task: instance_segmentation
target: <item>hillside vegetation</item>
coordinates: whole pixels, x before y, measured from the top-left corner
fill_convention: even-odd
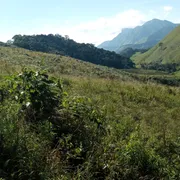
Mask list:
[[[180,179],[180,117],[179,113],[180,109],[180,88],[154,83],[140,78],[143,74],[148,77],[156,72],[160,76],[169,75],[163,72],[138,70],[139,74],[133,70],[118,70],[111,68],[100,66],[63,56],[30,51],[18,48],[0,47],[0,166],[0,178],[7,179],[24,180],[29,179],[66,180],[71,179],[78,180],[85,179],[89,180],[120,179],[124,180],[149,179]]]
[[[112,52],[101,49],[96,48],[93,44],[90,44],[78,43],[66,37],[65,38],[61,36],[56,34],[56,35],[49,34],[49,35],[23,36],[19,35],[15,35],[13,38],[13,45],[30,50],[57,54],[64,55],[79,59],[96,64],[102,65],[110,67],[121,68],[119,69],[126,68],[132,68],[134,64],[129,58],[123,57],[119,55],[114,52]]]
[[[143,53],[147,51],[149,49],[136,49],[130,48],[126,48],[119,53],[119,54],[125,57],[131,58],[129,57],[131,57],[138,52]]]
[[[0,68],[0,77],[12,74],[20,71],[25,67],[27,66],[36,70],[42,69],[46,69],[49,73],[54,75],[58,77],[61,76],[71,76],[90,77],[88,78],[95,77],[103,78],[118,79],[125,80],[132,79],[128,73],[119,69],[109,68],[105,66],[96,65],[88,62],[83,61],[69,57],[61,55],[57,55],[45,53],[26,50],[21,48],[11,47],[4,47],[0,46],[0,61],[1,59]]]
[[[0,74],[1,72],[0,79],[3,74],[6,75],[21,71],[22,68],[27,66],[37,70],[42,69],[46,69],[51,74],[55,74],[56,76],[60,76],[64,75],[69,76],[98,77],[102,78],[117,79],[125,81],[129,80],[132,81],[137,81],[148,82],[150,81],[173,86],[180,86],[180,80],[179,75],[175,76],[167,73],[166,72],[152,71],[151,70],[147,71],[138,69],[127,69],[121,70],[113,68],[109,68],[105,66],[101,66],[75,59],[70,57],[45,53],[31,51],[20,48],[12,47],[4,47],[0,46],[1,64],[0,63],[1,70]]]
[[[138,65],[140,65],[145,68],[154,69],[167,70],[172,71],[176,71],[180,70],[180,26],[179,26],[175,29],[159,43],[155,46],[146,52],[142,54],[140,53],[135,54],[132,58],[134,62]]]

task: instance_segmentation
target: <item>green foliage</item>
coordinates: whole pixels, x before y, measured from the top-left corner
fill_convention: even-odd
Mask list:
[[[58,113],[55,120],[53,130],[56,134],[55,144],[58,143],[62,153],[66,151],[65,157],[72,161],[73,165],[77,165],[81,162],[82,163],[86,157],[91,155],[91,150],[99,143],[102,136],[105,132],[105,128],[104,130],[103,125],[105,118],[101,112],[95,109],[90,99],[88,99],[84,97],[73,97],[73,99],[65,99],[63,102],[63,107]]]
[[[169,63],[165,64],[157,63],[148,63],[150,64],[146,63],[148,64],[141,64],[141,67],[144,69],[151,69],[155,70],[164,71],[171,73],[177,71],[178,64],[176,63]]]
[[[129,58],[138,52],[143,53],[147,51],[149,49],[135,49],[128,47],[123,50],[119,52],[119,54],[125,57]]]
[[[73,94],[74,92],[88,96],[93,96],[97,105],[105,107],[106,115],[110,118],[106,125],[107,135],[106,135],[94,154],[93,158],[89,159],[86,165],[87,168],[80,173],[82,178],[91,177],[90,179],[106,179],[138,179],[153,178],[158,179],[162,178],[173,179],[178,179],[179,175],[178,150],[180,146],[177,139],[180,135],[178,130],[180,126],[179,121],[180,116],[178,112],[180,107],[179,104],[179,88],[172,88],[163,86],[133,82],[119,82],[115,80],[105,80],[99,79],[94,80],[84,79],[82,83],[77,80],[74,86],[75,90],[71,90]],[[173,148],[173,157],[164,153],[172,151]],[[170,145],[172,141],[177,145]],[[169,162],[175,162],[176,166],[175,166]]]
[[[1,120],[0,130],[1,134],[0,143],[0,177],[7,179],[43,179],[48,176],[45,170],[48,166],[45,159],[46,157],[47,143],[38,135],[31,132],[29,128],[25,125],[19,112],[20,105],[9,101],[10,102],[5,101],[7,102],[0,106],[1,110],[0,116]]]
[[[112,52],[101,49],[96,48],[95,46],[91,44],[77,43],[74,41],[68,38],[63,38],[62,36],[49,34],[49,35],[45,36],[47,35],[26,36],[16,35],[13,37],[14,41],[13,44],[19,47],[20,47],[31,50],[44,52],[51,53],[59,54],[68,56],[79,59],[96,64],[98,64],[110,67],[121,68],[130,68],[134,65],[130,59],[128,58],[123,57],[119,55],[114,52]]]
[[[0,177],[14,179],[42,179],[55,178],[62,171],[68,172],[78,168],[81,165],[92,155],[92,149],[99,143],[102,136],[105,132],[105,130],[102,126],[104,119],[104,117],[102,113],[93,107],[91,100],[83,97],[74,97],[71,99],[62,89],[62,84],[54,79],[50,79],[48,75],[44,72],[37,72],[30,70],[24,69],[21,74],[12,76],[7,79],[5,85],[2,85],[2,89],[4,89],[8,92],[1,102],[1,118],[1,123],[0,130],[1,134],[0,145],[1,149],[0,166]],[[52,167],[53,171],[49,172]],[[26,123],[30,121],[32,123]],[[51,156],[49,158],[49,152]]]
[[[50,118],[51,116],[54,112],[57,107],[61,104],[62,96],[62,89],[61,84],[59,81],[57,82],[52,79],[50,79],[48,75],[44,72],[34,71],[29,71],[25,68],[22,73],[17,76],[12,77],[7,80],[10,80],[10,85],[9,91],[11,95],[18,102],[22,105],[21,110],[25,109],[28,117],[30,121],[42,121],[42,120]]]
[[[175,86],[179,86],[179,78],[178,74],[174,75],[175,74],[168,74],[167,72],[138,69],[129,69],[121,70],[112,68],[108,68],[104,66],[96,65],[67,57],[58,55],[48,54],[37,52],[30,51],[18,48],[10,48],[0,47],[1,60],[0,67],[0,71],[2,75],[0,75],[0,80],[5,75],[6,75],[21,71],[26,65],[34,69],[37,71],[45,69],[52,75],[58,77],[65,77],[65,79],[69,79],[69,77],[76,76],[95,78],[117,79],[121,81],[130,81],[130,82],[135,80],[145,82],[150,82],[148,81],[155,82]]]

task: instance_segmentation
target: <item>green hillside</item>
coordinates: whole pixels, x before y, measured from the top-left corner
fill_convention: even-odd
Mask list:
[[[0,78],[2,75],[6,75],[21,71],[26,66],[39,70],[40,69],[47,69],[50,74],[54,74],[56,76],[71,76],[90,77],[88,78],[95,77],[104,78],[117,79],[125,81],[137,81],[148,82],[150,81],[162,84],[166,84],[174,86],[180,86],[180,80],[179,76],[175,76],[164,72],[152,71],[151,70],[147,71],[142,70],[142,71],[135,69],[127,70],[129,69],[121,70],[113,68],[109,68],[105,66],[95,65],[95,64],[83,61],[66,56],[44,53],[31,51],[20,48],[12,47],[4,47],[0,46]]]
[[[6,47],[0,46],[0,76],[4,76],[10,74],[21,71],[23,68],[27,66],[31,68],[39,70],[40,69],[47,69],[50,74],[54,74],[56,76],[66,75],[69,76],[93,77],[122,79],[132,79],[127,73],[121,70],[98,65],[69,57],[67,56],[50,54],[26,50],[21,48],[11,47]]]
[[[120,179],[124,180],[149,179],[180,179],[180,150],[180,143],[179,139],[180,135],[180,88],[161,84],[152,82],[154,74],[164,80],[165,76],[175,77],[164,72],[148,71],[135,69],[127,70],[120,70],[92,64],[65,56],[36,52],[18,48],[0,47],[0,179],[7,180],[5,179],[24,180],[28,179],[59,180],[81,180]]]
[[[133,56],[132,59],[137,65],[140,65],[146,67],[157,69],[164,65],[165,66],[174,66],[177,68],[174,70],[180,70],[180,26],[179,26],[175,29],[168,35],[159,43],[148,51],[142,54],[138,53]]]

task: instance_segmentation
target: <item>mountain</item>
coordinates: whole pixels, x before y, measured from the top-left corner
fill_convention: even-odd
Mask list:
[[[111,41],[107,41],[99,45],[98,48],[104,48],[102,49],[113,51],[118,52],[118,53],[127,48],[140,49],[147,49],[152,47],[156,44],[161,40],[176,27],[177,27],[177,24],[175,24],[169,21],[165,20],[154,19],[152,20],[147,22],[141,26],[138,26],[134,28],[127,28],[123,29],[121,33],[112,40]]]
[[[113,52],[102,49],[97,48],[92,44],[90,44],[78,43],[67,37],[63,37],[59,35],[54,35],[50,34],[48,35],[35,35],[31,36],[23,35],[25,36],[19,35],[15,35],[13,38],[13,45],[30,50],[43,52],[50,53],[59,54],[69,56],[78,59],[96,64],[122,69],[125,68],[132,68],[134,65],[132,61],[128,58],[122,56]]]
[[[175,71],[180,70],[180,26],[178,26],[169,34],[161,41],[156,45],[152,48],[146,52],[142,54],[140,53],[135,54],[132,58],[137,65],[141,65],[143,67],[150,69],[166,70]]]

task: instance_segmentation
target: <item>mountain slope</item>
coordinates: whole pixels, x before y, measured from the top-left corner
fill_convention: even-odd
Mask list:
[[[133,56],[132,58],[136,64],[141,65],[143,66],[148,65],[150,66],[154,64],[158,66],[159,65],[168,64],[175,65],[177,70],[179,69],[180,65],[180,26],[179,26],[176,28],[169,34],[159,43],[155,46],[146,52],[142,54],[140,54],[140,53]]]
[[[98,46],[100,48],[106,49],[107,50],[119,52],[129,47],[135,49],[145,49],[149,48],[153,46],[157,43],[163,38],[176,27],[177,27],[177,25],[171,22],[164,20],[153,19],[153,20],[147,22],[143,25],[142,26],[138,26],[132,29],[128,28],[129,29],[123,29],[121,33],[112,40],[110,41],[105,42]]]

